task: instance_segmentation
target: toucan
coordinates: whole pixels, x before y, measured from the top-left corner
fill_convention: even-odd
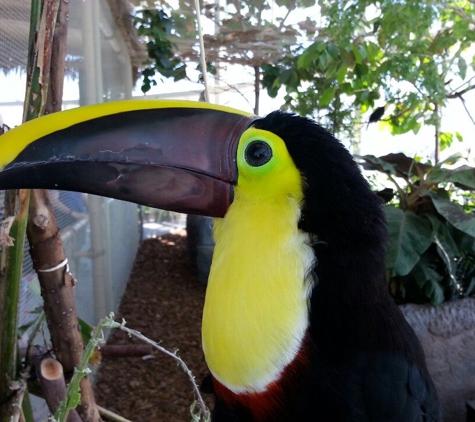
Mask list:
[[[338,140],[313,120],[277,110],[262,118],[229,108],[197,102],[169,101],[124,101],[84,107],[53,114],[26,123],[0,136],[0,189],[29,188],[49,188],[92,193],[170,210],[214,217],[215,248],[208,283],[202,321],[202,344],[216,399],[212,420],[216,422],[426,422],[442,420],[436,390],[429,374],[420,342],[389,294],[385,269],[385,250],[388,237],[381,201],[370,189],[351,155]]]

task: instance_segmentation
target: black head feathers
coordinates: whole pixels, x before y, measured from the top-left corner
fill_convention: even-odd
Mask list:
[[[370,239],[379,244],[384,243],[386,239],[385,222],[380,199],[371,191],[358,166],[349,152],[332,134],[310,119],[279,111],[275,111],[265,117],[254,122],[252,126],[275,133],[283,139],[290,154],[305,181],[304,201],[300,225],[303,231],[316,234],[321,242],[338,242],[342,247],[346,238],[350,238],[353,248],[360,238],[367,246]]]

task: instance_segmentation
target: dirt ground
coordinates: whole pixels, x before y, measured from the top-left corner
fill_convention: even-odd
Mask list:
[[[179,349],[179,354],[194,374],[199,384],[207,372],[201,348],[200,325],[206,287],[198,283],[195,272],[188,263],[186,251],[186,231],[144,241],[139,250],[132,275],[121,303],[117,317],[125,319],[128,327],[135,329],[169,350]],[[191,420],[189,410],[194,398],[191,385],[182,371],[170,357],[154,352],[152,359],[133,358],[103,359],[95,388],[97,404],[135,422],[147,421],[182,422]],[[116,331],[111,334],[108,344],[140,344],[139,340],[129,338],[123,331]]]

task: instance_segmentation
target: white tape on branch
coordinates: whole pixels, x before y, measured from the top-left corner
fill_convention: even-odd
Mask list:
[[[65,271],[69,272],[68,261],[67,257],[66,259],[56,266],[49,269],[41,270],[37,270],[37,272],[44,273],[54,272],[55,271],[65,266],[67,267]]]

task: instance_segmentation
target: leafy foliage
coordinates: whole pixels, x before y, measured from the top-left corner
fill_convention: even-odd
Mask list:
[[[174,51],[174,47],[170,39],[173,26],[173,20],[167,15],[165,11],[158,9],[146,9],[138,12],[135,21],[139,35],[147,38],[147,49],[148,55],[151,61],[142,71],[143,81],[141,89],[145,93],[149,91],[152,85],[156,85],[155,74],[158,73],[166,77],[172,77],[177,81],[186,77],[186,73],[185,64],[176,55]]]
[[[388,198],[388,189],[384,190],[386,200],[391,199],[391,203],[385,206],[391,243],[388,252],[387,267],[391,291],[397,301],[439,304],[446,300],[467,296],[475,292],[475,220],[473,194],[475,190],[475,168],[465,165],[452,169],[447,166],[460,160],[460,156],[454,156],[436,165],[419,162],[400,153],[377,157],[369,155],[359,157],[364,168],[384,173],[395,187]],[[466,195],[459,195],[460,190],[454,190],[454,185],[464,190]],[[454,193],[463,198],[471,198],[471,202],[454,197]]]
[[[412,131],[417,134],[422,124],[439,127],[440,121],[440,110],[446,105],[448,100],[456,98],[463,100],[463,94],[475,87],[472,80],[474,59],[469,48],[475,40],[475,6],[474,2],[419,0],[398,1],[392,0],[339,0],[335,1],[319,0],[324,23],[316,32],[311,44],[304,48],[297,48],[288,55],[268,66],[263,67],[263,84],[271,96],[275,96],[280,87],[285,86],[287,92],[285,106],[302,114],[315,116],[331,127],[336,125],[336,134],[353,138],[348,119],[354,124],[361,115],[378,107],[389,105],[388,114],[383,119],[394,135]],[[453,139],[452,133],[441,137],[441,147],[449,146]],[[291,78],[287,77],[288,72],[293,73]]]
[[[205,34],[204,39],[208,69],[212,73],[220,62],[222,70],[226,68],[226,64],[241,65],[248,68],[256,78],[260,78],[260,67],[264,66],[292,53],[290,47],[297,44],[301,38],[314,33],[314,22],[309,19],[297,25],[288,23],[291,17],[300,10],[315,5],[315,0],[278,0],[274,2],[263,0],[229,0],[224,3],[202,3],[201,12],[205,19],[212,21],[216,29],[215,33]],[[172,5],[168,3],[160,3],[154,0],[142,1],[133,2],[139,7],[146,7],[147,13],[153,13],[154,9],[166,14],[167,31],[162,31],[162,34],[167,34],[177,58],[183,63],[198,63],[200,52],[197,33],[194,2],[190,0],[180,0]],[[164,40],[152,33],[152,26],[165,23],[161,15],[155,23],[151,22],[141,29],[143,18],[138,17],[137,22],[141,34],[160,43]],[[151,79],[158,68],[154,65],[148,66],[145,70],[143,89],[149,90],[155,82]],[[260,87],[257,83],[254,88],[259,91]],[[248,72],[242,72],[248,80]],[[290,71],[288,76],[293,77]]]
[[[438,146],[441,150],[462,139],[460,134],[439,131],[441,111],[451,98],[464,101],[463,94],[475,88],[474,69],[475,57],[469,48],[475,40],[475,3],[450,0],[335,0],[318,0],[323,18],[318,22],[310,17],[294,25],[288,24],[288,17],[293,11],[314,5],[314,0],[279,0],[275,3],[288,9],[285,16],[269,19],[272,4],[265,0],[229,1],[224,5],[202,4],[202,13],[216,24],[219,30],[205,38],[207,57],[212,63],[225,62],[260,68],[262,77],[261,82],[271,97],[276,97],[281,89],[287,90],[283,107],[315,118],[340,137],[355,139],[360,123],[382,121],[394,135],[418,131],[423,124],[436,127]],[[394,190],[385,189],[385,194],[395,198],[386,208],[392,242],[388,259],[388,269],[392,291],[398,301],[429,302],[435,304],[475,292],[475,235],[471,232],[475,226],[475,173],[472,167],[447,168],[448,162],[435,165],[421,163],[401,154],[391,154],[380,158],[368,156],[361,158],[366,167],[386,174],[395,186]],[[170,17],[161,33],[176,43],[182,61],[197,59],[196,32],[193,14],[182,11],[194,9],[188,0],[179,0],[179,8],[170,12]]]

